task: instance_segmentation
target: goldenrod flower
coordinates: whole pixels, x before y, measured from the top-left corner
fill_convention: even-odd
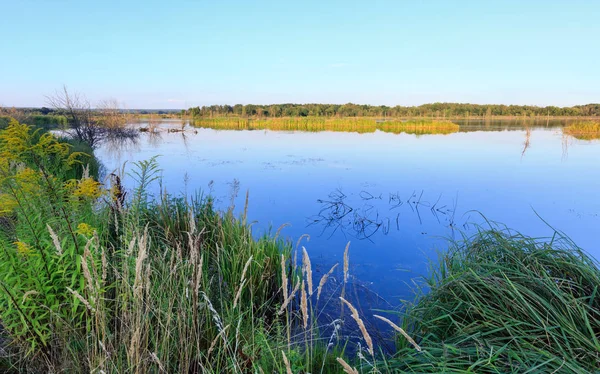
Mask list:
[[[76,233],[77,231],[77,233],[87,237],[91,237],[94,233],[95,229],[89,225],[85,223],[80,223],[77,227]]]
[[[80,180],[74,192],[74,196],[79,197],[91,199],[95,199],[99,198],[102,194],[101,185],[100,183],[91,178],[85,178]]]
[[[30,254],[31,253],[31,249],[29,245],[23,242],[19,241],[18,241],[13,244],[15,244],[17,248],[17,252],[22,255],[26,256]]]

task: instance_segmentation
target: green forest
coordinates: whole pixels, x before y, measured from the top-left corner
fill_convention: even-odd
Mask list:
[[[568,107],[545,106],[545,107],[517,105],[500,105],[492,104],[488,105],[453,103],[435,103],[416,106],[381,106],[363,105],[350,103],[341,105],[337,104],[289,104],[253,105],[255,104],[217,105],[194,107],[182,111],[182,115],[186,115],[194,117],[233,116],[282,117],[304,117],[311,116],[340,117],[441,117],[445,118],[458,117],[479,117],[502,116],[518,117],[522,116],[533,117],[549,116],[588,117],[595,117],[600,116],[600,104],[591,104]]]

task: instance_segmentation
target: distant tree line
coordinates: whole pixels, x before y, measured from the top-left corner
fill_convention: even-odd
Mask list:
[[[377,106],[348,103],[343,105],[333,104],[284,104],[256,105],[252,104],[220,105],[193,107],[182,111],[180,114],[195,117],[243,116],[266,117],[302,117],[306,116],[343,117],[439,117],[445,118],[460,117],[483,117],[500,116],[529,117],[552,116],[600,116],[600,104],[577,105],[572,107],[508,105],[489,105],[450,103],[435,103],[416,106]]]

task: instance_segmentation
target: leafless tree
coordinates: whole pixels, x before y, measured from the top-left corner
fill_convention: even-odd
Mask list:
[[[62,90],[57,90],[54,95],[46,97],[48,104],[55,109],[64,113],[68,122],[67,131],[73,138],[86,143],[95,149],[103,140],[110,138],[122,138],[135,137],[136,131],[127,128],[127,117],[121,110],[116,100],[107,100],[100,103],[96,109],[93,109],[90,103],[85,96],[78,93],[69,92],[66,86],[63,86]]]

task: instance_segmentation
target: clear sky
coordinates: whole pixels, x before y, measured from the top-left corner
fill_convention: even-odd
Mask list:
[[[65,1],[61,0],[35,1],[0,0],[0,35],[2,55],[0,62],[0,106],[43,106],[47,95],[66,84],[70,90],[82,92],[92,101],[115,97],[129,108],[180,108],[212,104],[305,102],[413,105],[436,101],[570,106],[600,101],[600,0],[533,1],[486,0],[468,1],[376,1],[288,0],[266,1]]]

